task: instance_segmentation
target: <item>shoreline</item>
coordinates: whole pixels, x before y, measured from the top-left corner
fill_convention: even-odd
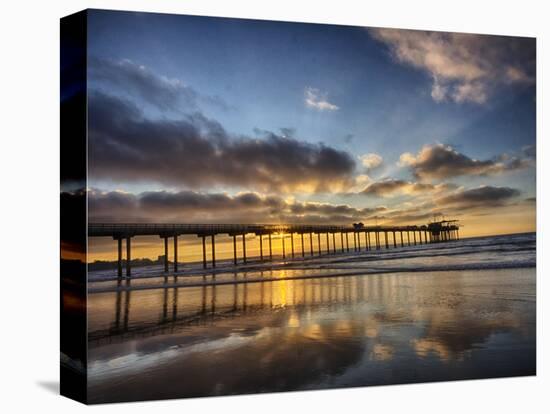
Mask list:
[[[346,272],[321,274],[273,277],[262,277],[258,278],[225,280],[215,280],[215,275],[212,275],[210,280],[205,280],[201,282],[179,283],[177,281],[170,283],[166,282],[161,284],[131,285],[131,280],[122,280],[120,284],[103,288],[88,288],[88,293],[92,294],[129,291],[162,289],[181,288],[190,288],[212,286],[237,285],[242,284],[283,281],[346,277],[355,276],[367,276],[391,274],[412,273],[456,272],[467,271],[481,271],[500,270],[523,269],[536,269],[536,264],[531,265],[523,263],[505,265],[481,267],[470,267],[462,265],[462,267],[445,266],[428,268],[404,269],[380,269],[368,271],[364,269]],[[172,276],[170,277],[176,278],[180,276]],[[165,276],[166,280],[170,276]]]

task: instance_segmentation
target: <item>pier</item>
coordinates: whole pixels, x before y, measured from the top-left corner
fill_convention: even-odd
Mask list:
[[[291,224],[287,225],[277,224],[184,224],[88,223],[88,237],[111,237],[117,241],[118,252],[117,267],[118,278],[123,276],[123,241],[126,248],[125,273],[127,277],[131,277],[131,241],[134,236],[159,236],[164,242],[164,271],[169,272],[169,244],[173,241],[173,271],[178,272],[178,236],[192,235],[202,239],[202,268],[216,268],[216,236],[226,234],[233,238],[233,264],[247,263],[246,246],[246,236],[252,234],[260,240],[260,260],[273,260],[272,235],[282,236],[282,258],[308,257],[351,252],[368,251],[459,240],[459,226],[457,220],[443,220],[423,225],[393,226],[367,226],[357,222],[352,225],[309,225]],[[237,256],[237,242],[242,241],[242,257]],[[295,251],[295,237],[301,241],[301,249]],[[326,251],[321,250],[321,237],[326,238]],[[317,251],[313,247],[314,234],[317,239]],[[290,250],[288,253],[285,239],[290,239]],[[210,260],[207,260],[207,243],[210,247]],[[306,250],[304,236],[308,239],[309,243]],[[264,251],[264,242],[267,242],[267,251]]]

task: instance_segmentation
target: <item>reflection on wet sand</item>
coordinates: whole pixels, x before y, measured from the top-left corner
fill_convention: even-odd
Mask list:
[[[94,402],[122,400],[231,394],[351,386],[535,374],[535,269],[511,270],[358,276],[183,288],[97,293],[89,296],[89,375],[90,399]]]

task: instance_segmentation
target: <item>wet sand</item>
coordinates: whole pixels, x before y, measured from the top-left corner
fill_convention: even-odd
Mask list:
[[[103,402],[265,392],[527,375],[534,375],[536,370],[536,336],[535,267],[524,268],[448,271],[409,272],[269,281],[189,287],[170,287],[142,290],[120,290],[89,294],[89,402]]]

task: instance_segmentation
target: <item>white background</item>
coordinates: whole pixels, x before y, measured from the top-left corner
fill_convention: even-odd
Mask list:
[[[543,232],[549,228],[544,211],[549,208],[542,184],[548,176],[548,147],[543,141],[549,129],[543,125],[543,105],[550,101],[549,82],[544,77],[549,71],[550,18],[544,0],[490,1],[455,0],[451,1],[339,1],[322,4],[318,1],[278,0],[248,2],[243,0],[152,1],[138,0],[32,2],[21,0],[4,1],[0,17],[0,245],[0,409],[3,413],[42,411],[61,413],[85,410],[84,406],[57,395],[59,347],[59,298],[58,251],[59,241],[59,18],[87,7],[151,11],[313,22],[533,36],[538,37],[538,195],[538,376],[529,378],[470,381],[249,396],[167,401],[96,406],[91,409],[103,412],[194,412],[284,413],[288,412],[331,413],[373,412],[474,413],[494,412],[503,413],[550,412],[550,403],[545,394],[550,393],[548,330],[543,328],[548,312],[548,284],[541,276],[548,267],[548,253],[545,258]]]

